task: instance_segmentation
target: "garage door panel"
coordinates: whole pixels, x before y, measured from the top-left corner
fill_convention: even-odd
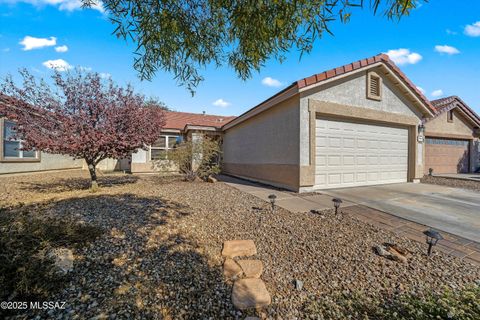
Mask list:
[[[316,173],[315,180],[316,188],[330,188],[400,182],[407,182],[408,154],[408,130],[406,129],[337,121],[316,119],[316,127],[317,145],[315,149],[316,153]]]
[[[427,137],[426,141],[425,160],[425,173],[428,173],[429,168],[433,168],[433,172],[438,174],[447,173],[469,173],[469,140],[459,140],[444,138],[435,138]]]

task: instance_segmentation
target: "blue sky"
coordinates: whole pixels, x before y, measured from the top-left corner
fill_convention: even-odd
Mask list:
[[[246,82],[238,79],[233,71],[227,67],[217,69],[212,67],[202,71],[206,80],[200,84],[193,98],[186,88],[178,86],[170,73],[159,72],[153,81],[140,81],[133,67],[133,44],[128,44],[111,34],[114,28],[102,10],[94,9],[83,10],[78,7],[78,0],[0,0],[0,77],[10,73],[15,75],[20,67],[26,67],[39,76],[49,76],[51,64],[85,67],[112,77],[119,84],[132,83],[141,94],[156,96],[177,111],[198,112],[226,115],[239,115],[298,79],[382,52],[389,52],[395,55],[400,67],[415,84],[423,89],[427,97],[431,99],[451,95],[458,95],[480,114],[480,1],[459,1],[454,4],[447,0],[433,0],[417,9],[398,23],[371,14],[369,10],[355,10],[349,24],[334,23],[331,27],[335,36],[326,35],[316,43],[315,49],[300,60],[300,54],[293,48],[283,64],[270,60],[263,69]]]

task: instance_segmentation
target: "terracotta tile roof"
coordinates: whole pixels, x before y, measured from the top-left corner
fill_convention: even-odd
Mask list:
[[[475,123],[480,124],[480,116],[463,101],[460,97],[456,96],[451,96],[442,98],[431,101],[432,106],[436,109],[435,117],[443,113],[444,111],[449,110],[454,107],[458,107],[472,119]]]
[[[435,113],[435,109],[430,102],[409,79],[386,54],[380,54],[375,56],[350,63],[346,65],[322,72],[300,80],[295,83],[299,89],[324,81],[346,73],[348,73],[367,66],[380,62],[384,63],[393,70],[396,75],[400,77],[411,90],[416,94],[418,98]]]
[[[271,100],[292,89],[303,89],[309,86],[346,74],[379,62],[384,64],[395,74],[401,79],[404,83],[428,109],[431,113],[435,114],[436,110],[430,102],[425,96],[394,63],[386,54],[379,54],[375,56],[350,63],[343,66],[328,70],[318,74],[313,75],[309,77],[298,80],[274,95],[237,117],[238,120],[233,122],[232,126],[242,122],[246,118],[255,110]]]
[[[192,125],[213,127],[219,129],[224,125],[235,118],[235,116],[225,116],[202,114],[188,113],[184,112],[166,111],[165,114],[166,121],[164,129],[172,129],[183,130],[186,125]]]
[[[431,102],[433,106],[437,112],[449,106],[456,101],[457,96],[451,96],[447,97],[434,100],[431,100]]]

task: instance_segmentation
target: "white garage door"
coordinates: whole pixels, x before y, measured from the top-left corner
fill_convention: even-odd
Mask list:
[[[321,189],[356,186],[407,182],[408,154],[408,129],[340,121],[316,119],[316,158],[315,189]]]

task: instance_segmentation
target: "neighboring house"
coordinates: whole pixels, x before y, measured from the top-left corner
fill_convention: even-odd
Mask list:
[[[435,115],[436,110],[430,102],[387,56],[382,54],[327,71],[298,81],[223,126],[223,171],[228,174],[249,179],[300,192],[332,188],[384,184],[419,180],[424,175],[424,146],[422,121]]]
[[[139,150],[132,154],[131,163],[131,172],[149,172],[165,170],[165,166],[159,166],[159,162],[168,161],[168,152],[177,144],[185,139],[191,139],[195,140],[202,139],[204,135],[218,139],[222,139],[222,126],[236,117],[229,116],[222,116],[181,112],[165,111],[165,124],[162,130],[162,134],[159,140],[151,146],[149,146],[147,151],[143,150]],[[171,171],[175,171],[175,167],[171,167]]]
[[[436,111],[434,117],[426,120],[425,125],[426,146],[425,155],[425,163],[424,172],[429,174],[429,168],[433,169],[433,174],[452,173],[465,173],[474,172],[478,170],[480,166],[480,148],[479,137],[480,117],[458,97],[452,96],[445,98],[431,101]]]
[[[21,151],[22,142],[18,140],[11,140],[14,133],[15,124],[7,119],[0,117],[0,174],[11,173],[29,172],[50,170],[69,169],[80,169],[83,165],[83,160],[74,160],[70,157],[60,155],[56,155],[35,151]],[[13,99],[0,93],[0,104],[10,104],[15,103]]]
[[[31,172],[54,170],[75,169],[87,169],[86,165],[83,159],[77,159],[67,156],[36,151],[21,151],[22,144],[22,140],[12,140],[14,133],[15,123],[5,118],[0,116],[0,174]],[[101,170],[107,171],[123,169],[124,164],[123,160],[119,161],[114,159],[105,159],[98,164],[97,168]],[[15,99],[2,94],[0,94],[0,104],[15,104]]]
[[[71,169],[81,169],[83,165],[83,160],[74,160],[70,157],[66,156],[50,154],[37,151],[21,151],[21,141],[10,139],[13,133],[14,123],[11,122],[3,118],[0,118],[0,136],[1,142],[0,151],[0,174],[11,173],[29,172],[50,170]]]

